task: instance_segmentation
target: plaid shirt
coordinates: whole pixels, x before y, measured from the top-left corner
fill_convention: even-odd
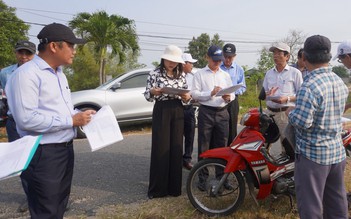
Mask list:
[[[289,113],[289,123],[294,126],[296,134],[296,153],[302,155],[308,159],[322,165],[329,165],[341,162],[346,158],[345,150],[342,143],[341,134],[342,126],[341,119],[345,106],[345,102],[348,95],[348,89],[342,80],[334,73],[330,67],[322,67],[311,72],[304,78],[305,80],[297,94],[296,108]]]

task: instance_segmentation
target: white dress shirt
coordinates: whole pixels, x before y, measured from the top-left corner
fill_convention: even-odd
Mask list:
[[[66,77],[59,66],[56,72],[42,59],[37,55],[32,60],[19,67],[10,77],[6,86],[6,92],[10,109],[16,122],[18,132],[21,137],[27,135],[43,135],[41,144],[66,142],[72,140],[75,135],[75,130],[73,124],[72,116],[76,113],[73,108],[70,91]]]
[[[220,69],[214,73],[207,65],[205,68],[199,70],[194,76],[192,87],[192,97],[196,100],[201,104],[214,107],[224,107],[226,104],[224,100],[221,96],[211,96],[211,93],[215,86],[218,86],[222,88],[226,88],[232,86],[232,82],[229,74]],[[232,92],[231,96],[231,100],[235,100],[235,96]]]

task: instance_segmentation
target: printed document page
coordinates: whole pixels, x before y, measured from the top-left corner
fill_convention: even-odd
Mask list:
[[[34,155],[42,136],[25,136],[13,142],[7,143],[0,143],[0,180],[19,175],[21,172],[27,168],[31,160]]]
[[[119,141],[124,140],[119,126],[115,116],[110,106],[105,104],[95,115],[92,115],[92,120],[86,125],[82,127],[86,135],[90,145],[92,152],[102,148]]]
[[[219,92],[217,92],[216,96],[222,96],[228,94],[234,93],[234,92],[239,89],[244,85],[240,84],[236,84],[238,85],[234,85],[226,88],[221,89]]]
[[[174,88],[168,87],[163,87],[162,90],[163,93],[170,94],[178,95],[185,94],[191,91],[187,89]]]

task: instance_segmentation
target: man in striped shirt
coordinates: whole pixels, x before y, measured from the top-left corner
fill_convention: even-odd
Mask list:
[[[346,161],[346,157],[345,150],[342,143],[341,134],[342,127],[341,120],[348,94],[348,89],[344,83],[332,70],[329,66],[329,62],[331,58],[331,43],[329,39],[323,36],[317,35],[309,37],[305,42],[304,47],[303,58],[309,73],[304,79],[304,82],[298,92],[295,109],[289,108],[287,111],[289,122],[295,129],[296,135],[295,181],[297,202],[299,214],[301,219],[318,218],[347,218],[347,202],[344,181],[344,172]]]

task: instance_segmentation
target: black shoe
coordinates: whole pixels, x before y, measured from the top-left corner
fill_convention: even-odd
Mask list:
[[[69,211],[71,207],[71,202],[69,200],[66,206],[65,211],[65,212]]]
[[[193,167],[194,166],[190,163],[192,162],[183,162],[183,167],[188,170],[191,170]]]
[[[28,202],[26,198],[20,205],[17,210],[17,211],[22,213],[28,211]]]

